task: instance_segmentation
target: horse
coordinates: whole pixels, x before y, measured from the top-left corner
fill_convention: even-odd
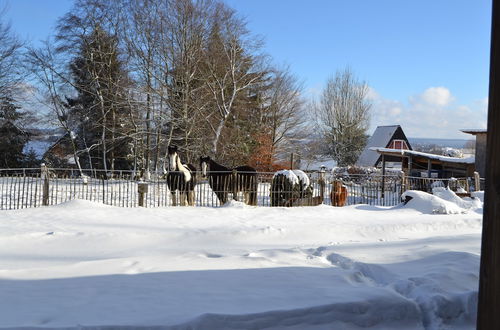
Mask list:
[[[256,206],[257,204],[257,171],[252,167],[244,165],[245,166],[239,166],[231,169],[215,162],[214,160],[207,156],[208,157],[200,157],[200,165],[203,177],[208,177],[209,184],[212,190],[216,195],[221,204],[225,204],[228,200],[228,193],[232,192],[234,200],[238,201],[238,193],[243,191],[244,197],[244,201],[246,204]]]
[[[333,180],[332,190],[330,194],[330,198],[331,200],[332,206],[345,206],[348,194],[347,187],[343,184],[341,180],[335,180],[334,182]]]
[[[271,201],[271,206],[299,206],[312,205],[312,201],[305,201],[312,198],[313,190],[309,178],[306,173],[300,170],[282,170],[275,173],[272,180],[270,197]]]
[[[177,206],[176,192],[179,191],[180,199],[180,205],[185,206],[187,201],[188,206],[194,206],[195,196],[194,189],[196,182],[196,168],[190,164],[182,164],[179,156],[177,152],[178,148],[172,145],[168,147],[169,167],[169,171],[166,178],[167,185],[172,195],[172,205]]]

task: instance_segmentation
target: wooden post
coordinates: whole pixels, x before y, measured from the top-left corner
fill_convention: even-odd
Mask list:
[[[325,166],[321,166],[321,168],[319,172],[319,178],[318,182],[320,186],[320,196],[322,204],[324,202],[324,198],[325,186],[326,186],[325,181],[325,174],[326,176]]]
[[[238,201],[238,195],[237,197],[238,189],[238,181],[237,183],[238,177],[237,172],[234,168],[232,171],[232,185],[231,190],[232,188],[233,199],[236,201]]]
[[[500,129],[500,13],[500,0],[493,0],[491,45],[490,62],[490,71],[487,137],[486,158],[486,180],[482,235],[481,259],[479,285],[477,329],[500,329],[500,315],[499,311],[500,301],[500,183],[500,135],[495,133]]]
[[[42,205],[44,206],[48,206],[49,204],[49,175],[47,166],[45,164],[41,164],[41,177],[43,181],[42,198]]]
[[[481,187],[480,186],[480,176],[478,172],[476,170],[474,173],[474,183],[475,191],[480,191]]]
[[[138,206],[141,207],[145,207],[145,199],[146,195],[148,192],[148,183],[146,182],[139,182],[138,185]]]
[[[413,162],[412,156],[409,156],[408,159],[408,176],[411,177],[412,167],[412,160]]]
[[[385,156],[386,155],[382,154],[382,181],[381,198],[384,200],[385,195],[385,181],[386,167],[386,163]],[[385,201],[384,201],[384,205],[385,205]]]

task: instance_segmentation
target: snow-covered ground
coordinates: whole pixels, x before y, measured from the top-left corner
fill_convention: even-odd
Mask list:
[[[87,201],[75,200],[57,206],[0,212],[0,328],[112,328],[125,326],[172,329],[473,329],[476,316],[478,275],[482,210],[480,202],[457,200],[453,193],[442,190],[433,196],[417,192],[406,193],[411,199],[407,205],[388,208],[363,205],[336,208],[328,206],[293,208],[273,208],[251,207],[235,202],[220,208],[188,207],[173,207],[150,209],[113,207]]]

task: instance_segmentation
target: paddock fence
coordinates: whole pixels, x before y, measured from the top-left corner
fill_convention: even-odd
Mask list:
[[[62,169],[25,168],[21,169],[0,169],[0,210],[7,210],[29,208],[60,204],[75,199],[81,199],[121,207],[166,207],[180,205],[183,197],[178,192],[173,196],[167,185],[166,175],[162,173],[150,173],[143,175],[135,171],[115,171]],[[400,174],[390,174],[386,175],[372,174],[368,175],[354,174],[338,175],[318,171],[307,173],[310,183],[307,189],[307,193],[294,191],[279,191],[286,196],[294,196],[289,204],[277,204],[271,200],[276,192],[271,190],[274,173],[258,172],[256,179],[256,206],[298,206],[323,204],[332,205],[331,195],[334,181],[339,179],[349,192],[345,205],[364,204],[383,206],[393,206],[401,203],[401,195],[405,190],[414,189],[431,192],[434,186],[453,186],[471,191],[475,189],[471,179],[449,180],[440,179],[404,177]],[[228,185],[221,191],[213,191],[208,181],[196,172],[197,182],[194,189],[194,206],[203,207],[217,207],[222,205],[217,195],[223,192],[230,199],[245,201],[245,193],[236,191],[235,187]]]

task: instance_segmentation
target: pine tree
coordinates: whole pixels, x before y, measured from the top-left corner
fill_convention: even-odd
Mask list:
[[[0,167],[5,168],[11,168],[22,167],[24,158],[23,149],[28,140],[28,134],[16,124],[25,115],[19,111],[20,108],[10,96],[2,96],[0,99]]]
[[[71,115],[75,117],[79,124],[76,134],[79,147],[87,151],[89,165],[95,168],[109,169],[130,169],[131,120],[132,110],[127,101],[127,86],[129,82],[128,76],[119,58],[117,40],[104,31],[100,26],[96,26],[91,34],[85,37],[82,41],[79,55],[73,61],[70,66],[77,94],[74,98],[68,97],[67,102]]]

